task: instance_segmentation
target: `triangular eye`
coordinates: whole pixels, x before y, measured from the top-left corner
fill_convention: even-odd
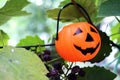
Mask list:
[[[87,36],[86,41],[89,42],[93,41],[93,38],[92,37],[88,32]]]
[[[73,35],[78,35],[76,34],[82,33],[82,31],[79,27],[77,30]]]
[[[97,33],[95,29],[91,27],[90,26],[90,30],[93,32]]]

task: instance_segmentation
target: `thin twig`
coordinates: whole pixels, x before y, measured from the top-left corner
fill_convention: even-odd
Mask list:
[[[45,64],[49,64],[53,62],[57,61],[61,59],[61,57],[60,57],[53,59],[49,61],[45,62]]]
[[[116,44],[112,41],[110,39],[110,44],[113,44],[111,45],[119,49],[120,52],[120,46]]]
[[[115,18],[120,24],[120,22],[119,18],[115,16]]]
[[[68,72],[69,72],[73,65],[73,61],[70,65],[69,69],[68,67],[66,74],[65,72],[65,77],[67,77]]]
[[[24,48],[37,47],[41,47],[50,46],[54,46],[56,44],[52,43],[51,44],[47,44],[39,45],[34,45],[22,46],[16,46],[16,48]],[[3,46],[0,46],[0,48],[3,48]]]
[[[49,44],[37,45],[25,46],[16,46],[19,47],[23,47],[21,48],[28,47],[39,47],[50,46],[54,46],[56,44],[53,43]]]

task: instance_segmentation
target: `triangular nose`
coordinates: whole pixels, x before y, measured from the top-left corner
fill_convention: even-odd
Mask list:
[[[93,41],[93,38],[92,37],[88,32],[86,40],[88,42]]]

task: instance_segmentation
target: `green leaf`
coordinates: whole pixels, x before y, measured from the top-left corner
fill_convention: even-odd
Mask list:
[[[9,80],[7,79],[12,80],[47,80],[49,79],[45,76],[48,72],[43,63],[37,55],[32,52],[29,51],[22,48],[5,47],[4,47],[3,49],[0,49],[0,79],[3,80]]]
[[[97,6],[99,7],[103,2],[108,1],[106,0],[94,0]]]
[[[80,13],[75,9],[77,8],[73,8],[75,7],[71,5],[66,8],[62,10],[64,11],[62,11],[60,19],[63,20],[72,20],[78,18],[82,17],[81,16]],[[59,8],[55,8],[57,9],[49,10],[47,11],[48,15],[48,17],[50,17],[54,19],[57,19],[57,16],[60,9]],[[68,14],[69,13],[71,14]]]
[[[98,18],[97,15],[97,6],[95,5],[95,1],[91,0],[76,0],[77,3],[83,6],[90,16],[91,18],[94,22],[95,23],[99,22],[102,18]],[[63,9],[62,13],[61,14],[60,19],[66,21],[74,21],[72,20],[83,18],[83,17],[79,11],[72,5],[69,6]],[[61,9],[59,8],[55,8],[57,9],[52,9],[47,11],[48,17],[52,18],[53,19],[57,19],[58,11]],[[62,7],[68,3],[70,2],[70,0],[66,0],[60,3],[60,7]]]
[[[24,11],[21,10],[29,3],[27,0],[8,0],[4,7],[3,6],[0,10],[0,25],[1,25],[7,21],[12,17],[15,16],[19,16],[29,14]]]
[[[101,39],[101,48],[98,54],[91,60],[89,61],[93,63],[95,62],[99,62],[103,60],[108,56],[109,56],[111,51],[112,51],[112,47],[110,46],[110,42],[109,37],[105,34],[107,33],[105,33],[101,31],[98,33],[100,33]]]
[[[101,16],[120,16],[120,3],[119,5],[120,1],[120,0],[109,0],[105,2],[100,5],[99,11],[98,15]]]
[[[0,46],[4,46],[8,45],[9,36],[2,30],[0,30]]]
[[[20,40],[20,42],[16,45],[19,46],[29,46],[42,45],[44,44],[44,41],[40,39],[37,35],[33,36],[28,36],[25,38]],[[42,52],[45,48],[46,47],[37,47],[37,52]],[[34,49],[34,48],[35,47],[31,48]]]
[[[116,74],[112,73],[111,71],[107,70],[103,67],[93,66],[95,67],[89,67],[83,68],[84,73],[85,71],[85,76],[83,77],[84,76],[80,77],[79,75],[79,80],[114,80],[115,77],[116,79]]]
[[[29,45],[27,46],[31,45],[35,45],[44,44],[44,41],[40,39],[37,35],[33,36],[28,36],[25,38],[20,40],[20,42],[16,45],[18,46],[22,46]]]
[[[117,24],[111,28],[112,35],[110,36],[112,40],[116,40],[119,44],[120,42],[120,23]]]

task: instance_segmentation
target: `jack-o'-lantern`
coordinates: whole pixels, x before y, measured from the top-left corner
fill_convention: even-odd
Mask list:
[[[66,60],[71,62],[80,61],[86,61],[91,59],[95,57],[99,51],[101,46],[101,40],[98,30],[92,25],[87,22],[80,22],[72,24],[62,27],[64,28],[58,33],[58,40],[55,41],[55,46],[58,53],[62,58]]]

